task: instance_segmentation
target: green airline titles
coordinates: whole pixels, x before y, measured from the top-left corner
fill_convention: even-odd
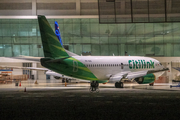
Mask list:
[[[144,60],[137,60],[139,61],[135,60],[130,60],[128,62],[129,64],[129,68],[132,69],[143,69],[150,68],[154,68],[154,61],[153,63],[150,59],[150,63],[148,60],[147,62]]]

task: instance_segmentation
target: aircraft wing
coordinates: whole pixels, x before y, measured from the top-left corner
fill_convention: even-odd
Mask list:
[[[62,77],[67,78],[71,80],[76,80],[71,77],[67,76],[65,76],[63,75],[50,70],[46,68],[42,68],[30,67],[24,67],[10,66],[0,66],[0,68],[9,68],[18,69],[31,70],[45,71],[47,71],[46,74],[49,75],[60,77]]]
[[[159,72],[166,71],[170,69],[168,68],[164,68],[166,69],[156,70],[146,70],[134,72],[129,71],[125,72],[122,72],[111,76],[109,80],[114,81],[119,81],[123,78],[131,80],[132,79],[142,77],[148,74]]]
[[[117,74],[113,75],[112,74],[109,80],[112,81],[117,81],[121,80],[121,79],[126,77],[130,72],[131,74],[131,71],[127,71],[125,72],[121,72]]]
[[[47,71],[50,70],[46,68],[42,68],[30,67],[24,67],[10,66],[0,66],[0,68],[7,68],[20,69],[25,69],[34,70],[43,71]]]

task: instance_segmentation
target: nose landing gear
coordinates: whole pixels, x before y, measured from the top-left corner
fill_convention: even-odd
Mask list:
[[[154,86],[154,82],[152,83],[150,83],[149,86]]]
[[[91,84],[89,91],[92,92],[99,92],[99,88],[97,87],[99,87],[99,83],[96,81],[92,81]]]

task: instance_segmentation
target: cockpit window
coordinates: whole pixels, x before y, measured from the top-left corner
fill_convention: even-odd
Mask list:
[[[161,62],[160,65],[162,66]]]

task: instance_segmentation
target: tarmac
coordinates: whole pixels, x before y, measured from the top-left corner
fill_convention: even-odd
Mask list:
[[[104,84],[100,84],[99,88],[99,92],[93,92],[93,93],[89,91],[90,85],[89,83],[67,83],[65,88],[65,84],[55,80],[53,81],[49,81],[43,80],[38,82],[38,84],[34,84],[34,81],[30,80],[26,81],[22,81],[20,86],[15,86],[15,83],[7,84],[0,84],[0,118],[3,119],[42,119],[84,119],[134,119],[179,119],[180,95],[180,87],[175,87],[171,88],[169,83],[160,84],[155,83],[154,86],[133,84],[125,84],[123,88],[115,88],[113,83]]]

